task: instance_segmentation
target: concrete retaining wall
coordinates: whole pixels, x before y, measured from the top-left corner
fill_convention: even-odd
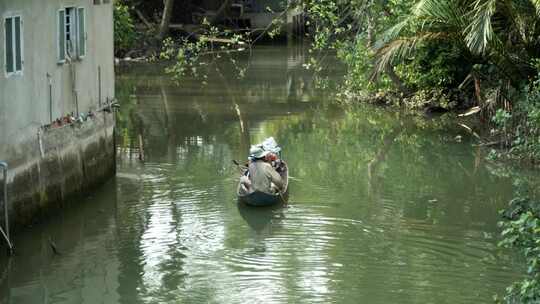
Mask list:
[[[11,163],[8,173],[8,192],[10,225],[12,230],[20,228],[50,214],[65,204],[66,198],[74,194],[83,193],[106,180],[115,173],[114,117],[112,113],[98,112],[95,116],[84,122],[39,132],[31,139],[18,146],[14,146],[9,155],[19,155],[20,159]],[[4,194],[0,188],[0,197]],[[3,212],[0,216],[3,224]]]

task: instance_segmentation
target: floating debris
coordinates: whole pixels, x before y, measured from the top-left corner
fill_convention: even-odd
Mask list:
[[[458,117],[464,117],[472,115],[477,113],[481,111],[481,108],[478,106],[476,106],[471,108],[464,113],[458,115]]]

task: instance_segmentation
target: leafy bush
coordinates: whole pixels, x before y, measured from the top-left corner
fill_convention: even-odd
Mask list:
[[[124,53],[132,47],[135,41],[136,37],[136,33],[132,17],[131,18],[129,7],[122,1],[116,1],[114,9],[114,33],[115,53],[120,54]]]
[[[511,201],[509,208],[502,213],[506,219],[498,224],[503,228],[502,235],[504,239],[499,244],[501,247],[517,249],[525,258],[527,267],[525,278],[521,281],[515,283],[507,288],[504,298],[504,302],[509,303],[540,303],[540,203],[532,201],[527,198],[518,198]]]
[[[509,109],[498,109],[492,119],[494,126],[493,133],[501,138],[510,149],[500,156],[537,163],[540,159],[540,74],[537,80],[531,82],[528,86],[524,86],[521,90],[513,94],[513,99],[518,101]]]
[[[428,90],[434,88],[440,88],[444,89],[453,88],[457,88],[472,68],[472,64],[463,56],[464,52],[454,44],[445,41],[441,41],[436,43],[429,41],[422,46],[417,48],[412,58],[408,60],[404,60],[401,64],[397,66],[397,71],[403,78],[408,83],[409,87],[421,90]]]

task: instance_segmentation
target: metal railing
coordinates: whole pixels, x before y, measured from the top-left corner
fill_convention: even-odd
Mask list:
[[[0,227],[0,232],[5,239],[8,245],[9,254],[13,254],[13,246],[10,240],[9,229],[8,205],[8,195],[7,190],[8,192],[7,185],[8,181],[7,178],[8,168],[8,164],[5,162],[1,162],[0,160],[0,168],[2,168],[3,172],[3,199],[5,222],[5,226],[3,230],[1,226]]]

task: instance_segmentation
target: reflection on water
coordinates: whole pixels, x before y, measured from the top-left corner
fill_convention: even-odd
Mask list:
[[[262,47],[253,52],[245,79],[237,79],[235,70],[222,63],[219,73],[211,73],[205,87],[199,79],[183,79],[178,87],[161,73],[160,68],[144,66],[132,67],[119,73],[117,94],[123,106],[118,121],[118,176],[90,196],[73,203],[73,207],[17,237],[18,256],[10,262],[0,259],[0,303],[427,303],[491,303],[491,297],[515,279],[519,269],[506,252],[497,249],[497,210],[505,205],[511,194],[512,181],[492,175],[481,154],[449,118],[425,120],[398,112],[365,106],[353,111],[344,112],[331,106],[332,91],[316,89],[312,74],[300,68],[305,59],[302,48]],[[231,163],[231,159],[244,159],[250,144],[272,135],[282,144],[291,172],[291,194],[288,206],[258,209],[236,204],[235,193],[238,171]],[[54,255],[49,248],[49,238],[57,244],[62,255]],[[339,66],[330,64],[329,77],[340,77]],[[465,139],[461,142],[453,140],[458,133]]]
[[[286,207],[285,205],[281,204],[276,205],[265,208],[254,208],[242,203],[238,203],[238,209],[239,213],[244,221],[248,224],[253,231],[261,235],[263,235],[267,233],[280,222],[284,219],[285,215],[284,210]]]

